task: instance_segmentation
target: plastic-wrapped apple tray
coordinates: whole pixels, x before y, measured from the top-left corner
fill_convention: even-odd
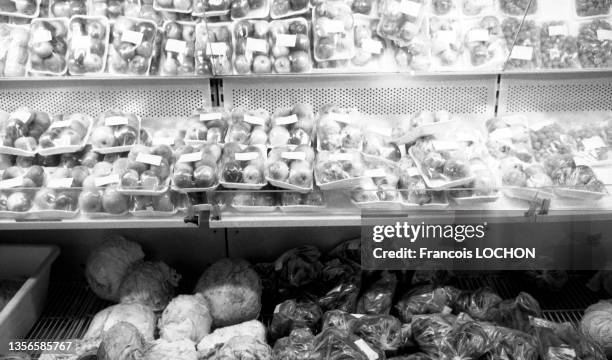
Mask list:
[[[549,189],[545,189],[522,187],[510,186],[512,187],[505,187],[502,191],[506,197],[529,201],[537,199],[552,199],[554,195]]]
[[[36,70],[32,68],[31,63],[31,59],[29,56],[26,66],[26,72],[29,74],[35,74],[57,76],[65,76],[68,70],[67,52],[63,57],[65,64],[62,70],[63,71],[55,72],[48,70]],[[58,18],[37,18],[32,20],[31,24],[34,24],[38,22],[49,21],[55,21],[63,23],[67,32],[69,28],[69,18]],[[30,40],[31,42],[34,35],[30,30]],[[30,44],[28,46],[28,52],[32,52]],[[63,41],[67,42],[68,38],[67,34]]]
[[[356,177],[352,178],[339,180],[326,183],[321,182],[318,175],[315,170],[315,180],[318,187],[322,190],[350,189],[357,187],[362,181],[362,180],[366,178],[365,176]]]
[[[243,20],[262,19],[267,19],[270,13],[271,3],[272,0],[264,0],[263,6],[259,8],[252,10],[251,9],[245,17],[243,17],[237,18],[233,16],[231,16],[231,20]],[[231,15],[231,11],[230,14]]]
[[[419,138],[424,136],[435,135],[443,133],[448,132],[449,126],[458,122],[455,120],[451,120],[447,121],[437,122],[413,128],[407,133],[402,136],[392,141],[399,145],[409,143]]]
[[[56,146],[48,148],[38,148],[37,153],[43,156],[47,156],[60,154],[73,153],[77,152],[83,149],[89,142],[93,126],[93,121],[88,128],[86,134],[82,140],[81,138],[81,143],[76,145]]]
[[[34,13],[30,15],[25,14],[18,12],[12,12],[0,11],[0,16],[16,17],[23,18],[33,19],[38,17],[40,13],[41,1],[42,0],[36,0],[36,9]]]
[[[92,146],[92,151],[104,155],[108,154],[117,153],[127,152],[131,150],[133,146],[140,143],[140,134],[142,126],[142,121],[140,116],[135,115],[138,121],[137,136],[135,143],[131,145],[115,146],[104,148],[97,148]]]
[[[171,176],[168,176],[157,188],[153,189],[124,188],[120,185],[117,191],[123,195],[140,196],[160,196],[167,192],[170,186],[170,180]]]
[[[413,154],[412,148],[409,149],[409,154],[417,166],[417,167],[421,173],[421,175],[426,184],[429,189],[436,190],[442,190],[451,188],[458,187],[465,185],[473,181],[475,177],[473,175],[465,178],[449,181],[441,179],[432,179],[422,172],[422,165],[418,158]]]
[[[275,180],[271,178],[267,177],[265,179],[269,184],[279,188],[291,190],[302,193],[307,193],[313,190],[313,186],[307,187],[302,187],[282,181]]]

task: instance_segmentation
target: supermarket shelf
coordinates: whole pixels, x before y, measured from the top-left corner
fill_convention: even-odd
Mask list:
[[[25,221],[5,220],[0,220],[0,230],[47,230],[70,229],[113,229],[136,228],[187,228],[191,227],[195,228],[196,224],[185,223],[184,218],[180,216],[168,218],[136,218],[132,217],[120,218],[92,219],[84,218],[79,218],[67,220],[55,221],[23,220]]]

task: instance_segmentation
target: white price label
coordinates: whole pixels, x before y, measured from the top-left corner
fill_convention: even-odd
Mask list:
[[[188,163],[200,161],[202,158],[202,152],[193,152],[195,153],[190,153],[181,155],[177,161],[177,162],[182,163]]]
[[[199,117],[200,121],[205,121],[218,120],[222,119],[222,113],[203,113],[205,114],[200,114]]]
[[[552,59],[559,59],[561,56],[561,52],[556,48],[553,48],[549,49],[549,57]]]
[[[549,126],[554,124],[555,123],[551,120],[548,119],[540,121],[534,123],[530,125],[530,129],[534,131],[538,131],[545,127]]]
[[[381,168],[376,168],[378,169],[366,169],[364,172],[364,176],[369,177],[375,178],[376,177],[385,177],[387,174],[385,170]]]
[[[118,174],[112,174],[107,176],[96,178],[95,179],[94,183],[96,187],[100,187],[111,184],[116,184],[120,182],[120,179]]]
[[[34,33],[32,37],[32,42],[35,43],[39,43],[48,42],[52,40],[52,35],[50,31],[45,29],[40,29],[35,32]]]
[[[533,47],[529,46],[521,46],[515,45],[512,49],[512,51],[510,56],[512,59],[525,60],[529,61],[532,60],[533,56]]]
[[[306,158],[306,154],[303,152],[283,152],[282,151],[281,156],[283,159],[294,160],[305,160]]]
[[[285,125],[292,124],[298,122],[298,118],[297,115],[293,114],[293,115],[283,117],[279,117],[274,120],[275,125]]]
[[[56,128],[65,128],[70,126],[72,121],[70,120],[59,120],[51,123],[50,127],[51,129]]]
[[[412,17],[417,17],[421,14],[422,4],[418,2],[410,0],[402,0],[400,4],[400,9],[399,11],[403,13]]]
[[[383,45],[380,41],[371,39],[364,39],[361,44],[361,49],[366,52],[373,54],[380,54],[382,53]]]
[[[364,316],[364,314],[351,314],[351,316],[357,319],[358,319]]]
[[[527,122],[526,118],[522,115],[510,115],[502,117],[502,120],[507,124],[511,126],[516,125],[521,126],[525,126]]]
[[[265,119],[256,116],[245,114],[244,117],[244,122],[254,125],[260,126],[264,126],[265,124]]]
[[[47,183],[47,187],[52,188],[69,188],[72,186],[73,182],[73,178],[57,178],[55,179],[50,179]]]
[[[597,36],[600,41],[612,41],[612,30],[606,30],[600,29],[598,30],[597,31]]]
[[[121,37],[121,41],[123,42],[127,42],[135,45],[138,46],[142,43],[143,37],[143,33],[135,31],[129,30],[125,30],[127,31],[124,31]]]
[[[350,153],[335,153],[329,155],[329,160],[332,161],[349,161],[353,159],[353,155]]]
[[[506,128],[502,128],[494,130],[494,131],[489,134],[489,138],[494,141],[498,141],[499,140],[512,138],[513,134],[511,128],[507,127]]]
[[[90,37],[86,35],[76,35],[72,35],[71,45],[73,49],[89,49],[92,43]]]
[[[277,304],[275,307],[274,311],[273,313],[275,314],[280,312],[280,310],[281,304]]]
[[[452,309],[448,306],[446,305],[443,307],[442,314],[450,314],[452,313]]]
[[[457,41],[457,37],[455,32],[451,30],[439,30],[434,34],[434,38],[439,42],[445,43],[448,44],[454,43]]]
[[[392,129],[388,127],[380,126],[371,126],[367,128],[368,132],[383,136],[384,137],[391,137],[392,135]]]
[[[568,32],[566,26],[562,25],[554,25],[548,27],[549,36],[567,36],[568,34]]]
[[[168,39],[166,43],[165,50],[169,52],[173,52],[175,53],[182,54],[186,53],[187,48],[187,44],[185,41],[174,39]]]
[[[334,121],[346,124],[350,124],[352,123],[352,119],[350,118],[349,114],[339,113],[333,113],[329,115]]]
[[[25,123],[26,122],[29,120],[32,114],[31,113],[27,111],[20,110],[12,113],[11,112],[10,118],[12,119],[16,119],[20,121]]]
[[[152,139],[152,143],[155,145],[162,145],[173,146],[175,142],[175,138],[171,137],[156,137]]]
[[[128,123],[128,119],[127,117],[119,116],[112,116],[105,118],[104,122],[105,126],[116,126],[127,125]]]
[[[213,42],[208,44],[206,48],[206,53],[207,55],[218,56],[224,56],[227,54],[227,50],[228,48],[226,43],[224,42]]]
[[[262,39],[252,38],[247,38],[246,43],[246,49],[247,51],[256,52],[267,53],[268,51],[267,44],[266,40]]]
[[[406,172],[409,177],[420,176],[420,172],[419,172],[418,168],[413,167],[411,168],[406,169]]]
[[[161,162],[163,158],[162,156],[143,153],[138,153],[137,158],[136,156],[136,161],[139,162],[155,166],[160,166]]]
[[[323,31],[326,33],[344,33],[345,31],[343,22],[339,20],[329,20],[322,23],[323,25]]]
[[[469,31],[468,36],[468,42],[488,42],[490,39],[490,34],[488,30],[486,29],[473,29]]]
[[[607,147],[607,146],[603,140],[600,136],[594,136],[592,137],[583,139],[582,141],[582,145],[583,145],[586,151],[594,150]]]
[[[359,339],[354,342],[357,347],[367,356],[368,360],[375,360],[379,359],[379,355],[362,339]]]
[[[242,161],[247,161],[254,160],[260,157],[260,153],[256,152],[246,152],[242,153],[236,153],[235,156],[235,160]]]
[[[288,34],[277,34],[276,41],[276,46],[287,47],[295,47],[296,43],[296,39],[297,37],[296,35]]]
[[[451,141],[433,140],[432,143],[433,148],[437,151],[442,151],[455,150],[459,148],[457,142]]]
[[[529,321],[532,326],[533,326],[543,327],[553,329],[557,326],[554,323],[544,319],[535,317],[529,316]]]
[[[0,181],[0,189],[5,189],[19,187],[23,186],[23,177],[19,176],[14,178]]]

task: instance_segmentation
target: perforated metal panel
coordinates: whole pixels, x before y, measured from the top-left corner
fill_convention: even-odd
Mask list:
[[[171,118],[189,115],[193,109],[211,104],[210,83],[208,79],[179,79],[146,78],[142,79],[129,79],[95,80],[91,79],[0,82],[0,109],[11,111],[18,107],[25,105],[54,114],[74,112],[82,112],[95,116],[109,109],[120,109],[137,114],[144,118]]]
[[[607,111],[612,110],[612,75],[608,73],[576,73],[574,74],[537,74],[503,75],[501,79],[498,113],[559,112],[592,111]]]
[[[298,102],[307,102],[318,108],[328,103],[338,103],[345,107],[358,108],[363,114],[374,115],[404,115],[423,110],[445,110],[460,114],[478,114],[490,116],[494,113],[497,77],[489,75],[453,77],[449,76],[416,77],[403,74],[380,74],[375,76],[356,76],[342,78],[330,76],[318,76],[268,79],[264,78],[228,78],[223,81],[224,104],[231,106],[243,106],[247,108],[263,108],[270,111],[280,107],[287,107]]]

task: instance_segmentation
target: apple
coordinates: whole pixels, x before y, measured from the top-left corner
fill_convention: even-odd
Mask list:
[[[182,26],[176,22],[172,21],[166,24],[164,30],[167,38],[170,39],[175,39],[180,40],[182,35]]]
[[[70,177],[74,178],[73,179],[72,187],[82,187],[83,185],[84,180],[86,179],[90,172],[88,167],[81,165],[77,166],[75,166],[71,171]]]
[[[141,56],[147,59],[151,58],[151,57],[153,53],[153,45],[151,42],[147,41],[143,41],[136,49],[136,54]]]
[[[174,151],[174,155],[173,156],[174,162],[178,161],[178,160],[182,155],[192,153],[196,150],[190,145],[181,145]],[[178,166],[179,164],[175,165]]]
[[[143,172],[140,176],[140,180],[141,188],[146,189],[153,190],[157,190],[159,189],[161,180],[160,179],[153,170],[148,170]]]
[[[78,193],[74,191],[70,190],[63,190],[56,193],[55,205],[55,209],[65,211],[76,211],[78,202]]]
[[[243,179],[243,173],[241,168],[237,161],[229,161],[224,164],[223,169],[223,173],[222,171],[224,181],[232,183],[241,183]]]
[[[161,144],[154,147],[151,152],[152,155],[156,155],[160,156],[166,160],[167,162],[171,162],[173,158],[173,152],[171,147],[167,145]]]
[[[111,174],[113,168],[113,164],[109,162],[106,161],[102,161],[97,163],[93,166],[92,172],[92,176],[93,175],[97,177],[102,177],[107,176]]]
[[[291,111],[293,115],[294,113],[298,117],[298,121],[294,125],[295,128],[301,129],[310,134],[314,127],[314,112],[311,105],[305,104],[295,104]]]
[[[308,33],[308,25],[304,23],[301,21],[294,21],[289,24],[288,28],[288,32],[295,35],[300,34],[307,35]]]
[[[192,5],[191,0],[173,0],[173,3],[174,7],[176,10],[185,12],[189,11]]]
[[[289,56],[291,71],[294,72],[305,72],[310,70],[311,64],[310,55],[305,51],[295,51]]]
[[[305,52],[308,52],[310,48],[310,42],[309,38],[307,34],[297,34],[296,36],[296,40],[294,48],[296,50],[301,50]]]
[[[79,161],[79,159],[76,153],[70,153],[66,154],[61,154],[58,166],[66,167],[67,168],[71,168],[78,165]]]
[[[139,185],[139,180],[140,178],[138,172],[135,170],[131,169],[127,171],[121,176],[121,186],[125,188],[137,188]]]
[[[274,68],[275,72],[280,73],[290,73],[291,71],[291,63],[288,57],[282,56],[284,57],[279,57],[275,59],[274,64]]]
[[[248,0],[232,0],[231,6],[230,9],[231,17],[234,18],[243,18],[247,16],[250,10],[249,4]]]
[[[24,179],[29,179],[34,183],[36,187],[42,187],[45,177],[45,173],[42,167],[37,165],[34,165],[28,169],[24,175]]]
[[[273,46],[271,49],[271,55],[275,58],[286,57],[288,56],[290,52],[288,47],[282,46]]]
[[[195,37],[195,26],[189,25],[184,25],[183,27],[182,34],[182,40],[188,43],[192,43],[195,42],[196,38]]]
[[[39,190],[38,190],[34,198],[33,204],[34,203],[38,210],[49,210],[55,208],[56,200],[56,195],[54,189],[44,188]]]
[[[65,17],[67,18],[71,16],[69,3],[66,1],[55,1],[51,7],[51,11],[55,17]]]
[[[242,150],[240,143],[230,142],[224,145],[222,152],[222,157],[227,160],[233,161],[235,158],[235,154],[241,152]]]
[[[254,23],[253,30],[253,34],[255,38],[262,39],[266,39],[268,34],[269,26],[268,22],[266,21],[258,21]]]
[[[51,178],[55,179],[62,178],[70,178],[71,176],[71,169],[67,168],[58,168],[51,174]]]
[[[269,135],[269,139],[270,145],[274,147],[288,144],[290,139],[290,134],[288,130],[283,126],[274,126],[270,131]]]
[[[244,122],[240,122],[233,125],[228,132],[227,137],[230,142],[242,144],[246,144],[249,138],[250,125]]]
[[[8,211],[17,212],[25,212],[29,210],[32,206],[30,198],[23,192],[14,192],[8,196],[6,204]]]
[[[198,120],[193,119],[188,122],[186,130],[185,139],[190,140],[206,140],[208,128],[207,129],[206,125]]]
[[[129,125],[123,125],[113,131],[114,146],[127,146],[135,144],[138,137],[138,133],[135,128]]]
[[[249,141],[250,146],[251,145],[265,145],[267,141],[268,137],[263,127],[256,127],[251,133]]]
[[[263,177],[261,172],[257,166],[251,165],[247,165],[243,170],[243,179],[245,183],[254,184],[261,184],[263,181]]]
[[[79,208],[85,213],[96,213],[102,211],[102,197],[99,191],[95,189],[91,190],[86,190],[84,189],[79,196],[78,200]]]
[[[128,210],[128,198],[122,194],[118,192],[117,187],[115,186],[108,186],[104,191],[102,198],[102,208],[107,212],[111,214],[122,214]]]
[[[251,65],[249,61],[245,55],[239,55],[235,57],[234,62],[234,66],[236,71],[240,74],[246,74],[250,72],[250,69]]]
[[[294,169],[292,166],[288,181],[289,183],[297,186],[306,188],[312,186],[312,170],[310,167],[306,167],[302,166]]]
[[[130,73],[142,75],[146,73],[148,70],[149,63],[147,59],[141,55],[137,55],[129,62],[128,66]]]
[[[80,0],[73,0],[75,1],[70,1],[68,2],[70,7],[70,14],[73,15],[86,15],[87,13],[86,7],[84,2]]]
[[[50,42],[45,41],[45,42],[32,43],[30,47],[30,49],[33,53],[42,58],[46,58],[50,57],[53,53],[53,48]]]
[[[296,128],[291,130],[290,134],[290,138],[288,142],[288,144],[296,145],[309,144],[310,144],[311,140],[311,138],[309,134],[302,129],[298,128]]]
[[[214,186],[217,182],[216,169],[207,165],[203,165],[195,169],[193,175],[195,183],[195,187],[202,188],[206,188]]]
[[[174,210],[174,203],[173,205],[171,194],[167,192],[160,196],[158,196],[152,197],[152,202],[154,210],[157,211],[170,212]]]
[[[279,181],[285,181],[289,176],[289,168],[285,162],[281,160],[277,161],[275,161],[269,165],[268,170],[269,176],[273,179]]]
[[[81,164],[88,167],[93,168],[95,164],[99,161],[99,157],[98,153],[95,152],[90,150],[91,151],[86,152],[83,157],[81,161]]]
[[[104,14],[111,18],[116,18],[123,14],[123,9],[122,2],[110,0],[112,1],[108,1],[107,10],[107,14]]]
[[[178,165],[187,165],[185,164],[177,164],[174,171],[172,179],[173,184],[177,187],[182,188],[188,188],[193,187],[192,176],[193,171],[190,166],[188,167],[178,167]]]
[[[24,167],[28,167],[35,163],[41,166],[50,167],[55,167],[60,165],[60,155],[55,155],[43,156],[37,155],[37,158],[27,158],[17,157],[16,161],[18,165]]]
[[[159,166],[153,165],[151,165],[149,170],[147,171],[150,171],[161,180],[164,180],[169,176],[170,172],[170,168],[168,160],[167,161],[164,157],[162,159]],[[144,176],[144,171],[143,174]]]
[[[155,25],[151,24],[150,22],[142,21],[136,25],[136,31],[143,34],[143,39],[144,39],[150,42],[152,40],[156,33],[156,29]]]
[[[309,145],[304,144],[296,147],[294,151],[297,152],[303,152],[305,155],[305,160],[309,163],[313,163],[315,159],[315,153],[313,148]]]
[[[87,34],[93,39],[97,39],[101,40],[105,38],[106,32],[106,27],[99,21],[94,20],[90,20],[87,24]]]
[[[8,168],[2,173],[2,180],[6,180],[11,179],[18,177],[22,175],[24,171],[22,168],[16,166],[12,166]]]
[[[315,47],[315,54],[317,58],[322,59],[327,59],[331,58],[334,54],[335,50],[335,44],[333,38],[329,37],[320,37],[318,43]]]
[[[118,48],[117,47],[117,52],[121,58],[127,61],[131,60],[136,54],[136,48],[132,43],[126,42],[121,42]]]
[[[257,55],[253,60],[253,72],[256,73],[267,73],[271,72],[272,67],[272,63],[269,57],[265,55]]]
[[[29,137],[21,137],[16,139],[14,143],[14,147],[25,151],[33,151],[36,149],[37,145],[36,139],[28,136]]]
[[[66,63],[62,55],[55,53],[48,57],[50,58],[44,59],[44,67],[49,71],[55,73],[60,73],[64,70]]]

